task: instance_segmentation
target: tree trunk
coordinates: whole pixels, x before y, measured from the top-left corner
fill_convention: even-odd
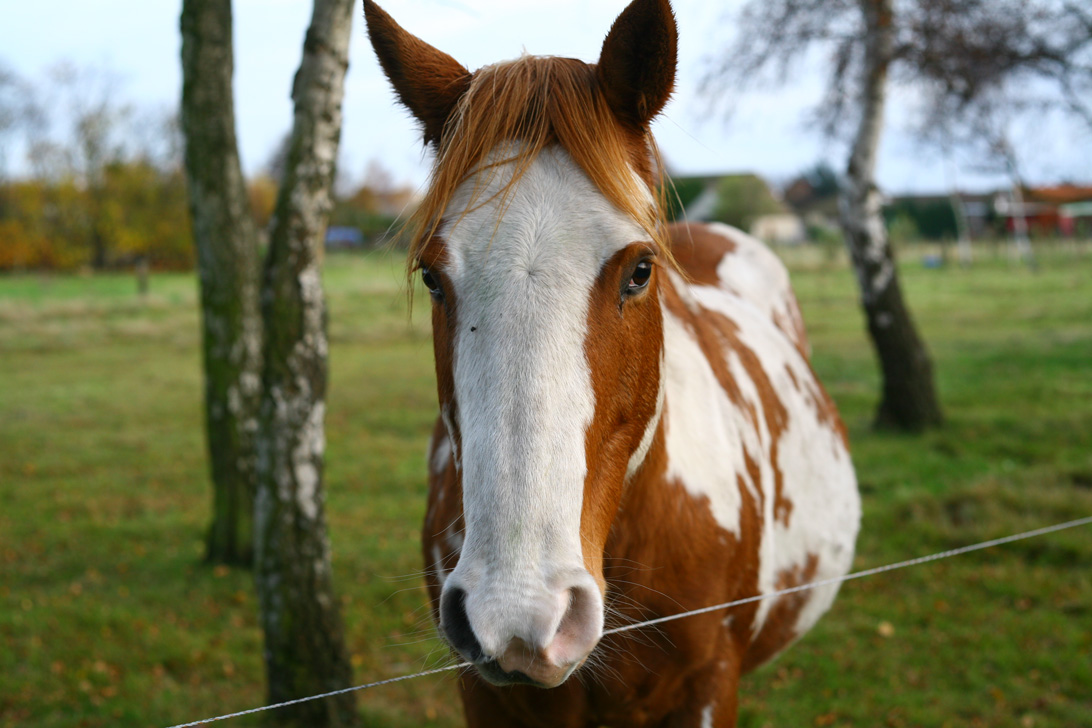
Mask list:
[[[1016,261],[1026,263],[1032,270],[1036,270],[1036,262],[1032,251],[1026,214],[1025,202],[1023,196],[1024,185],[1017,165],[1015,151],[1008,140],[1007,133],[1003,132],[999,144],[1012,182],[1010,198],[1012,208],[1014,255]]]
[[[840,219],[858,281],[869,332],[881,364],[883,382],[882,397],[875,419],[875,427],[914,431],[941,424],[942,415],[936,394],[930,357],[904,302],[882,215],[882,195],[875,182],[875,171],[879,141],[882,130],[887,76],[894,49],[893,0],[860,0],[867,30],[866,51],[861,103],[861,119],[852,150],[840,203]]]
[[[206,428],[213,486],[213,516],[206,543],[208,561],[248,566],[253,560],[253,497],[255,489],[255,443],[260,376],[261,322],[258,307],[258,237],[252,219],[237,150],[232,87],[233,60],[231,0],[184,0],[181,19],[183,76],[182,123],[185,140],[185,168],[200,278],[205,382]]]
[[[973,253],[965,206],[961,194],[954,187],[950,190],[949,197],[956,223],[958,236],[957,245],[958,256],[961,267],[970,267],[973,261]]]
[[[271,703],[349,687],[352,675],[330,569],[330,550],[325,527],[323,482],[324,420],[327,367],[326,313],[321,278],[323,239],[329,213],[341,123],[341,106],[354,0],[315,0],[313,17],[304,42],[303,58],[293,84],[294,122],[284,179],[279,193],[262,286],[261,306],[266,333],[259,438],[259,482],[256,506],[256,573],[265,639],[265,655]],[[277,711],[277,720],[308,727],[355,725],[355,703],[352,693],[301,704]]]
[[[135,271],[137,282],[137,288],[138,294],[142,300],[147,298],[149,291],[149,262],[147,253],[139,255],[135,264]]]
[[[96,271],[102,271],[106,269],[107,265],[107,249],[106,240],[100,228],[98,217],[99,213],[96,204],[94,214],[91,233],[92,251],[91,268]]]

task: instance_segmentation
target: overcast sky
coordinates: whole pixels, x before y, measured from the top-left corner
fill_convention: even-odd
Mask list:
[[[696,90],[708,55],[732,40],[731,13],[742,4],[739,0],[674,0],[681,35],[677,93],[654,128],[666,159],[677,174],[755,171],[780,182],[824,157],[842,168],[845,149],[805,129],[806,112],[820,96],[823,81],[817,69],[781,88],[742,96],[731,124],[707,115]],[[178,18],[181,0],[55,0],[32,2],[1,0],[0,61],[28,79],[40,78],[46,69],[62,60],[112,69],[120,76],[119,96],[139,106],[175,107],[180,93]],[[471,68],[527,53],[571,56],[594,62],[609,26],[627,2],[623,0],[387,0],[381,4],[406,28]],[[243,165],[248,174],[258,171],[291,123],[289,90],[311,9],[311,0],[235,0],[236,112]],[[398,107],[368,44],[360,12],[354,19],[342,141],[344,170],[359,179],[369,161],[376,160],[393,172],[396,179],[418,185],[424,181],[429,164],[408,114]],[[945,191],[952,180],[962,187],[983,188],[1001,181],[975,172],[978,162],[957,156],[949,164],[914,143],[908,130],[914,104],[905,92],[894,94],[879,167],[880,182],[889,192]],[[1087,180],[1092,176],[1092,139],[1058,125],[1016,132],[1016,140],[1026,176],[1033,182],[1053,182],[1064,179]]]

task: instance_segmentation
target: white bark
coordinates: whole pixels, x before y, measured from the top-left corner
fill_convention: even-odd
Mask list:
[[[883,391],[876,418],[877,426],[914,430],[941,423],[942,417],[933,381],[931,361],[903,300],[894,258],[888,240],[882,212],[883,197],[875,182],[875,172],[879,145],[883,130],[888,70],[894,56],[895,35],[894,0],[858,0],[864,22],[865,55],[861,81],[860,118],[840,202],[840,219],[858,281],[870,335],[881,363]]]
[[[329,543],[325,526],[323,475],[325,442],[324,423],[328,349],[325,304],[321,278],[322,255],[341,129],[341,111],[354,0],[315,0],[312,22],[305,39],[303,59],[293,84],[294,120],[284,179],[277,203],[262,288],[262,311],[266,329],[259,451],[259,489],[256,507],[257,581],[266,641],[266,661],[271,703],[347,687],[352,677],[331,578]],[[348,725],[356,721],[351,694],[335,698],[302,704],[287,711],[285,719],[308,726]]]
[[[860,0],[867,27],[866,52],[861,104],[861,116],[848,167],[844,189],[840,198],[840,216],[858,280],[863,303],[867,306],[878,300],[892,282],[895,272],[882,213],[883,197],[875,182],[875,172],[879,146],[883,129],[888,69],[894,52],[894,33],[892,0]]]

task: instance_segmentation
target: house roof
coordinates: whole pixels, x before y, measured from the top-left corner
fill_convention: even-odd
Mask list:
[[[1024,188],[1024,197],[1028,200],[1058,205],[1077,202],[1092,201],[1092,186],[1081,186],[1069,184],[1047,187]]]

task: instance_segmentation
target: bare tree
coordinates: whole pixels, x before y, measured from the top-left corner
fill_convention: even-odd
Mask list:
[[[338,153],[344,86],[354,0],[316,0],[303,48],[303,57],[293,85],[294,120],[263,278],[261,303],[265,332],[258,458],[259,481],[256,508],[257,548],[256,577],[262,613],[270,701],[283,701],[349,686],[352,675],[330,572],[330,549],[325,528],[323,474],[325,397],[327,378],[326,310],[321,279],[323,236],[332,204],[331,193]],[[355,724],[354,698],[351,693],[297,705],[280,712],[279,718],[291,723],[310,726],[341,726]]]
[[[894,0],[859,0],[864,30],[864,57],[861,66],[859,126],[855,135],[840,202],[839,217],[856,273],[869,332],[881,364],[883,380],[881,401],[875,419],[876,426],[913,430],[941,424],[943,418],[936,392],[931,359],[904,300],[882,213],[883,197],[875,181],[878,149],[883,127],[888,75],[895,49]]]
[[[930,103],[930,112],[925,118],[925,130],[939,131],[943,137],[954,134],[961,143],[970,139],[958,136],[958,129],[975,136],[984,113],[995,115],[1000,109],[1007,115],[1058,108],[1072,115],[1092,132],[1092,6],[1072,0],[916,0],[905,7],[905,30],[898,49],[900,65],[907,80],[918,82]]]
[[[255,444],[260,383],[261,323],[258,305],[259,250],[237,148],[232,84],[233,62],[231,0],[185,0],[181,16],[183,84],[181,119],[185,138],[185,165],[200,280],[202,308],[206,430],[213,486],[213,516],[206,543],[206,559],[216,563],[249,565],[253,558],[253,500],[256,487]]]
[[[31,124],[34,111],[33,92],[30,86],[13,71],[4,64],[0,64],[0,220],[6,215],[8,206],[6,197],[7,193],[8,157],[9,148],[16,136]]]
[[[28,92],[25,83],[11,70],[6,65],[0,64],[0,183],[6,182],[7,166],[7,151],[11,140],[22,127],[25,117],[25,105],[24,97]]]
[[[132,125],[132,107],[118,101],[119,76],[108,68],[92,66],[78,67],[69,61],[62,61],[50,68],[43,83],[27,99],[22,108],[28,145],[28,160],[36,176],[42,179],[74,181],[84,190],[86,202],[79,211],[79,240],[90,249],[90,263],[94,269],[104,269],[111,261],[111,232],[106,209],[108,204],[105,177],[107,167],[124,162],[131,157],[128,141]]]
[[[1083,119],[1092,120],[1088,99],[1092,97],[1092,65],[1089,61],[1092,15],[1085,5],[1065,0],[753,0],[746,5],[738,25],[738,41],[710,68],[705,87],[710,94],[728,87],[744,88],[773,68],[783,82],[798,62],[814,58],[816,49],[829,53],[830,65],[827,91],[817,117],[828,134],[852,127],[852,141],[841,200],[840,220],[857,276],[869,330],[882,368],[883,388],[875,425],[914,431],[942,423],[930,357],[905,304],[881,214],[882,196],[875,179],[877,153],[884,126],[884,109],[889,81],[915,85],[930,98],[933,111],[922,125],[951,141],[952,119],[967,119],[976,105],[1007,80],[1038,80],[1052,99]]]

